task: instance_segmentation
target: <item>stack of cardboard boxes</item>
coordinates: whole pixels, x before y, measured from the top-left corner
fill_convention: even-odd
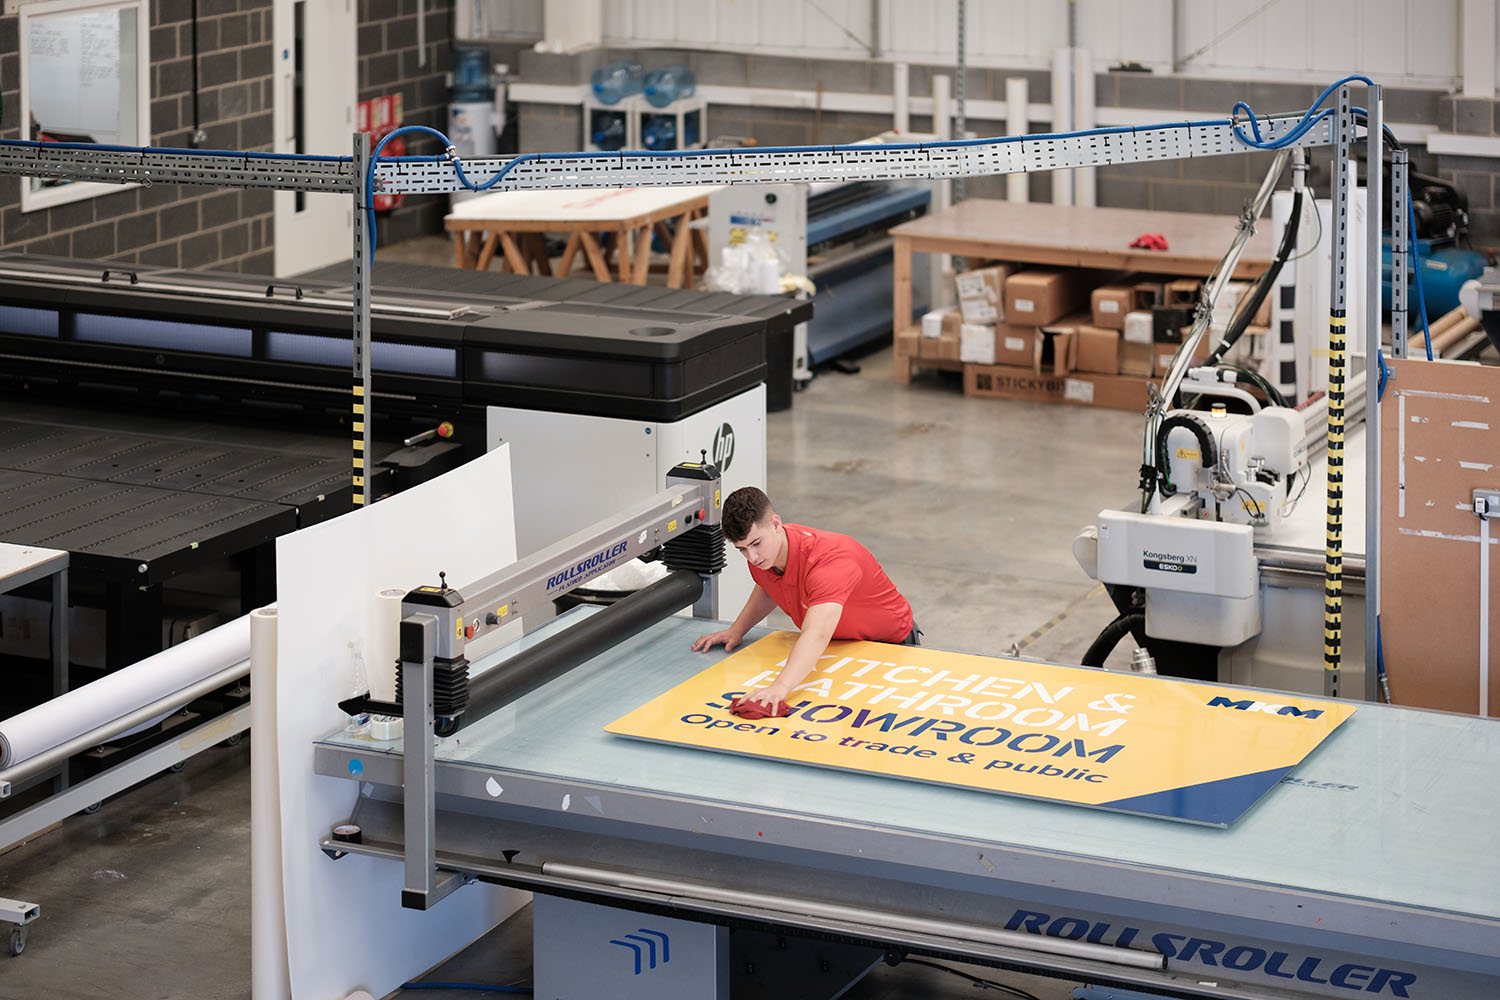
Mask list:
[[[1037,397],[1074,402],[1116,399],[1133,408],[1136,395],[1145,398],[1144,380],[1165,374],[1190,328],[1202,288],[1201,280],[1130,275],[1115,276],[1100,284],[1100,272],[993,264],[956,275],[957,308],[926,313],[919,329],[897,333],[897,364],[919,357],[938,367],[964,370],[966,391],[984,395],[1016,395],[1013,391],[986,392],[984,386],[1036,386]],[[1194,355],[1201,361],[1221,338],[1247,285],[1231,282],[1216,304],[1212,327]],[[1251,345],[1265,330],[1252,325],[1243,342]],[[1100,384],[1113,391],[1096,392]]]

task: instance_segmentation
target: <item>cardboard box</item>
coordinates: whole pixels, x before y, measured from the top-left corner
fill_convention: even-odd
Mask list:
[[[968,396],[1046,402],[1143,412],[1149,401],[1147,379],[1097,374],[1038,375],[1029,368],[1010,366],[965,365],[964,370],[964,393]]]
[[[1273,286],[1267,292],[1251,321],[1251,325],[1259,327],[1269,327],[1271,323],[1272,300],[1280,293],[1277,287]]]
[[[1152,310],[1153,324],[1153,342],[1160,344],[1176,344],[1181,342],[1183,329],[1192,325],[1194,314],[1192,307],[1179,306],[1158,306]]]
[[[1025,327],[1008,324],[998,324],[995,328],[994,347],[995,363],[1000,364],[1030,368],[1033,362],[1033,345],[1036,339],[1036,329],[1029,327]]]
[[[965,323],[960,326],[958,360],[965,363],[973,363],[990,365],[995,364],[996,326],[988,324],[977,324]]]
[[[1010,265],[999,264],[968,271],[955,276],[955,287],[963,322],[973,324],[992,324],[1005,322],[1006,318],[1003,294],[1005,282],[1012,269]]]
[[[1135,298],[1135,287],[1124,285],[1105,285],[1093,290],[1091,298],[1092,327],[1116,330],[1123,330],[1125,315],[1134,308]]]
[[[1086,293],[1081,272],[1073,269],[1063,270],[1049,270],[1039,269],[1016,273],[1007,278],[1004,289],[1004,298],[1006,321],[1010,323],[1038,326],[1054,322],[1086,304]]]
[[[938,339],[951,330],[955,337],[959,326],[962,321],[960,313],[955,309],[950,308],[945,310],[936,310],[925,313],[922,317],[921,324],[921,335],[927,338]]]
[[[1153,348],[1153,374],[1158,376],[1165,375],[1170,368],[1180,344],[1155,344]],[[1193,364],[1199,364],[1206,360],[1210,347],[1206,337],[1200,343],[1193,356]]]
[[[1201,293],[1202,283],[1200,279],[1174,279],[1165,284],[1163,305],[1185,305],[1190,307],[1196,304]]]
[[[1084,373],[1115,374],[1120,373],[1120,354],[1122,334],[1120,330],[1089,325],[1078,327],[1076,334],[1076,370]]]
[[[1126,317],[1120,345],[1119,371],[1124,375],[1147,376],[1152,375],[1154,346],[1153,335],[1154,324],[1152,311],[1131,311]]]
[[[1040,327],[1036,343],[1033,348],[1033,371],[1049,370],[1055,374],[1065,374],[1074,370],[1076,365],[1077,331],[1088,324],[1089,316],[1085,313],[1079,313]]]
[[[1158,279],[1139,280],[1132,286],[1133,292],[1133,299],[1132,310],[1149,310],[1158,305],[1164,304],[1165,292],[1164,283]]]
[[[921,335],[918,327],[907,327],[897,332],[894,337],[894,353],[898,359],[916,357],[920,356],[920,345]]]

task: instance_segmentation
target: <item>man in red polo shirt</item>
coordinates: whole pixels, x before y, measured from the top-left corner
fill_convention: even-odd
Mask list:
[[[723,505],[722,524],[726,538],[746,557],[756,587],[730,628],[698,637],[691,648],[700,652],[721,644],[731,652],[751,629],[779,606],[802,631],[777,679],[770,686],[747,694],[741,701],[757,703],[771,713],[812,670],[832,639],[859,639],[916,645],[918,633],[910,606],[868,550],[849,536],[782,522],[764,491],[748,486],[732,492]]]

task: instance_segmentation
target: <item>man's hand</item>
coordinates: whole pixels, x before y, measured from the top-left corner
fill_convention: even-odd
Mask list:
[[[727,629],[713,633],[701,635],[691,646],[692,651],[707,651],[716,645],[722,645],[726,653],[732,651],[740,642],[743,637],[732,629]]]
[[[789,686],[783,684],[779,680],[765,688],[748,692],[735,700],[735,704],[755,703],[764,706],[768,712],[774,712],[778,704],[786,700],[789,693]]]

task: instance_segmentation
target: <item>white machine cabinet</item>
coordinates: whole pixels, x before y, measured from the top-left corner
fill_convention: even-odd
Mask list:
[[[662,489],[666,472],[679,462],[701,460],[703,453],[720,468],[725,495],[742,486],[766,487],[765,386],[761,384],[678,421],[667,423],[500,407],[487,408],[486,445],[491,451],[503,441],[510,442],[518,556],[524,557]],[[730,621],[740,610],[753,587],[743,558],[730,551],[720,582],[720,616]]]

